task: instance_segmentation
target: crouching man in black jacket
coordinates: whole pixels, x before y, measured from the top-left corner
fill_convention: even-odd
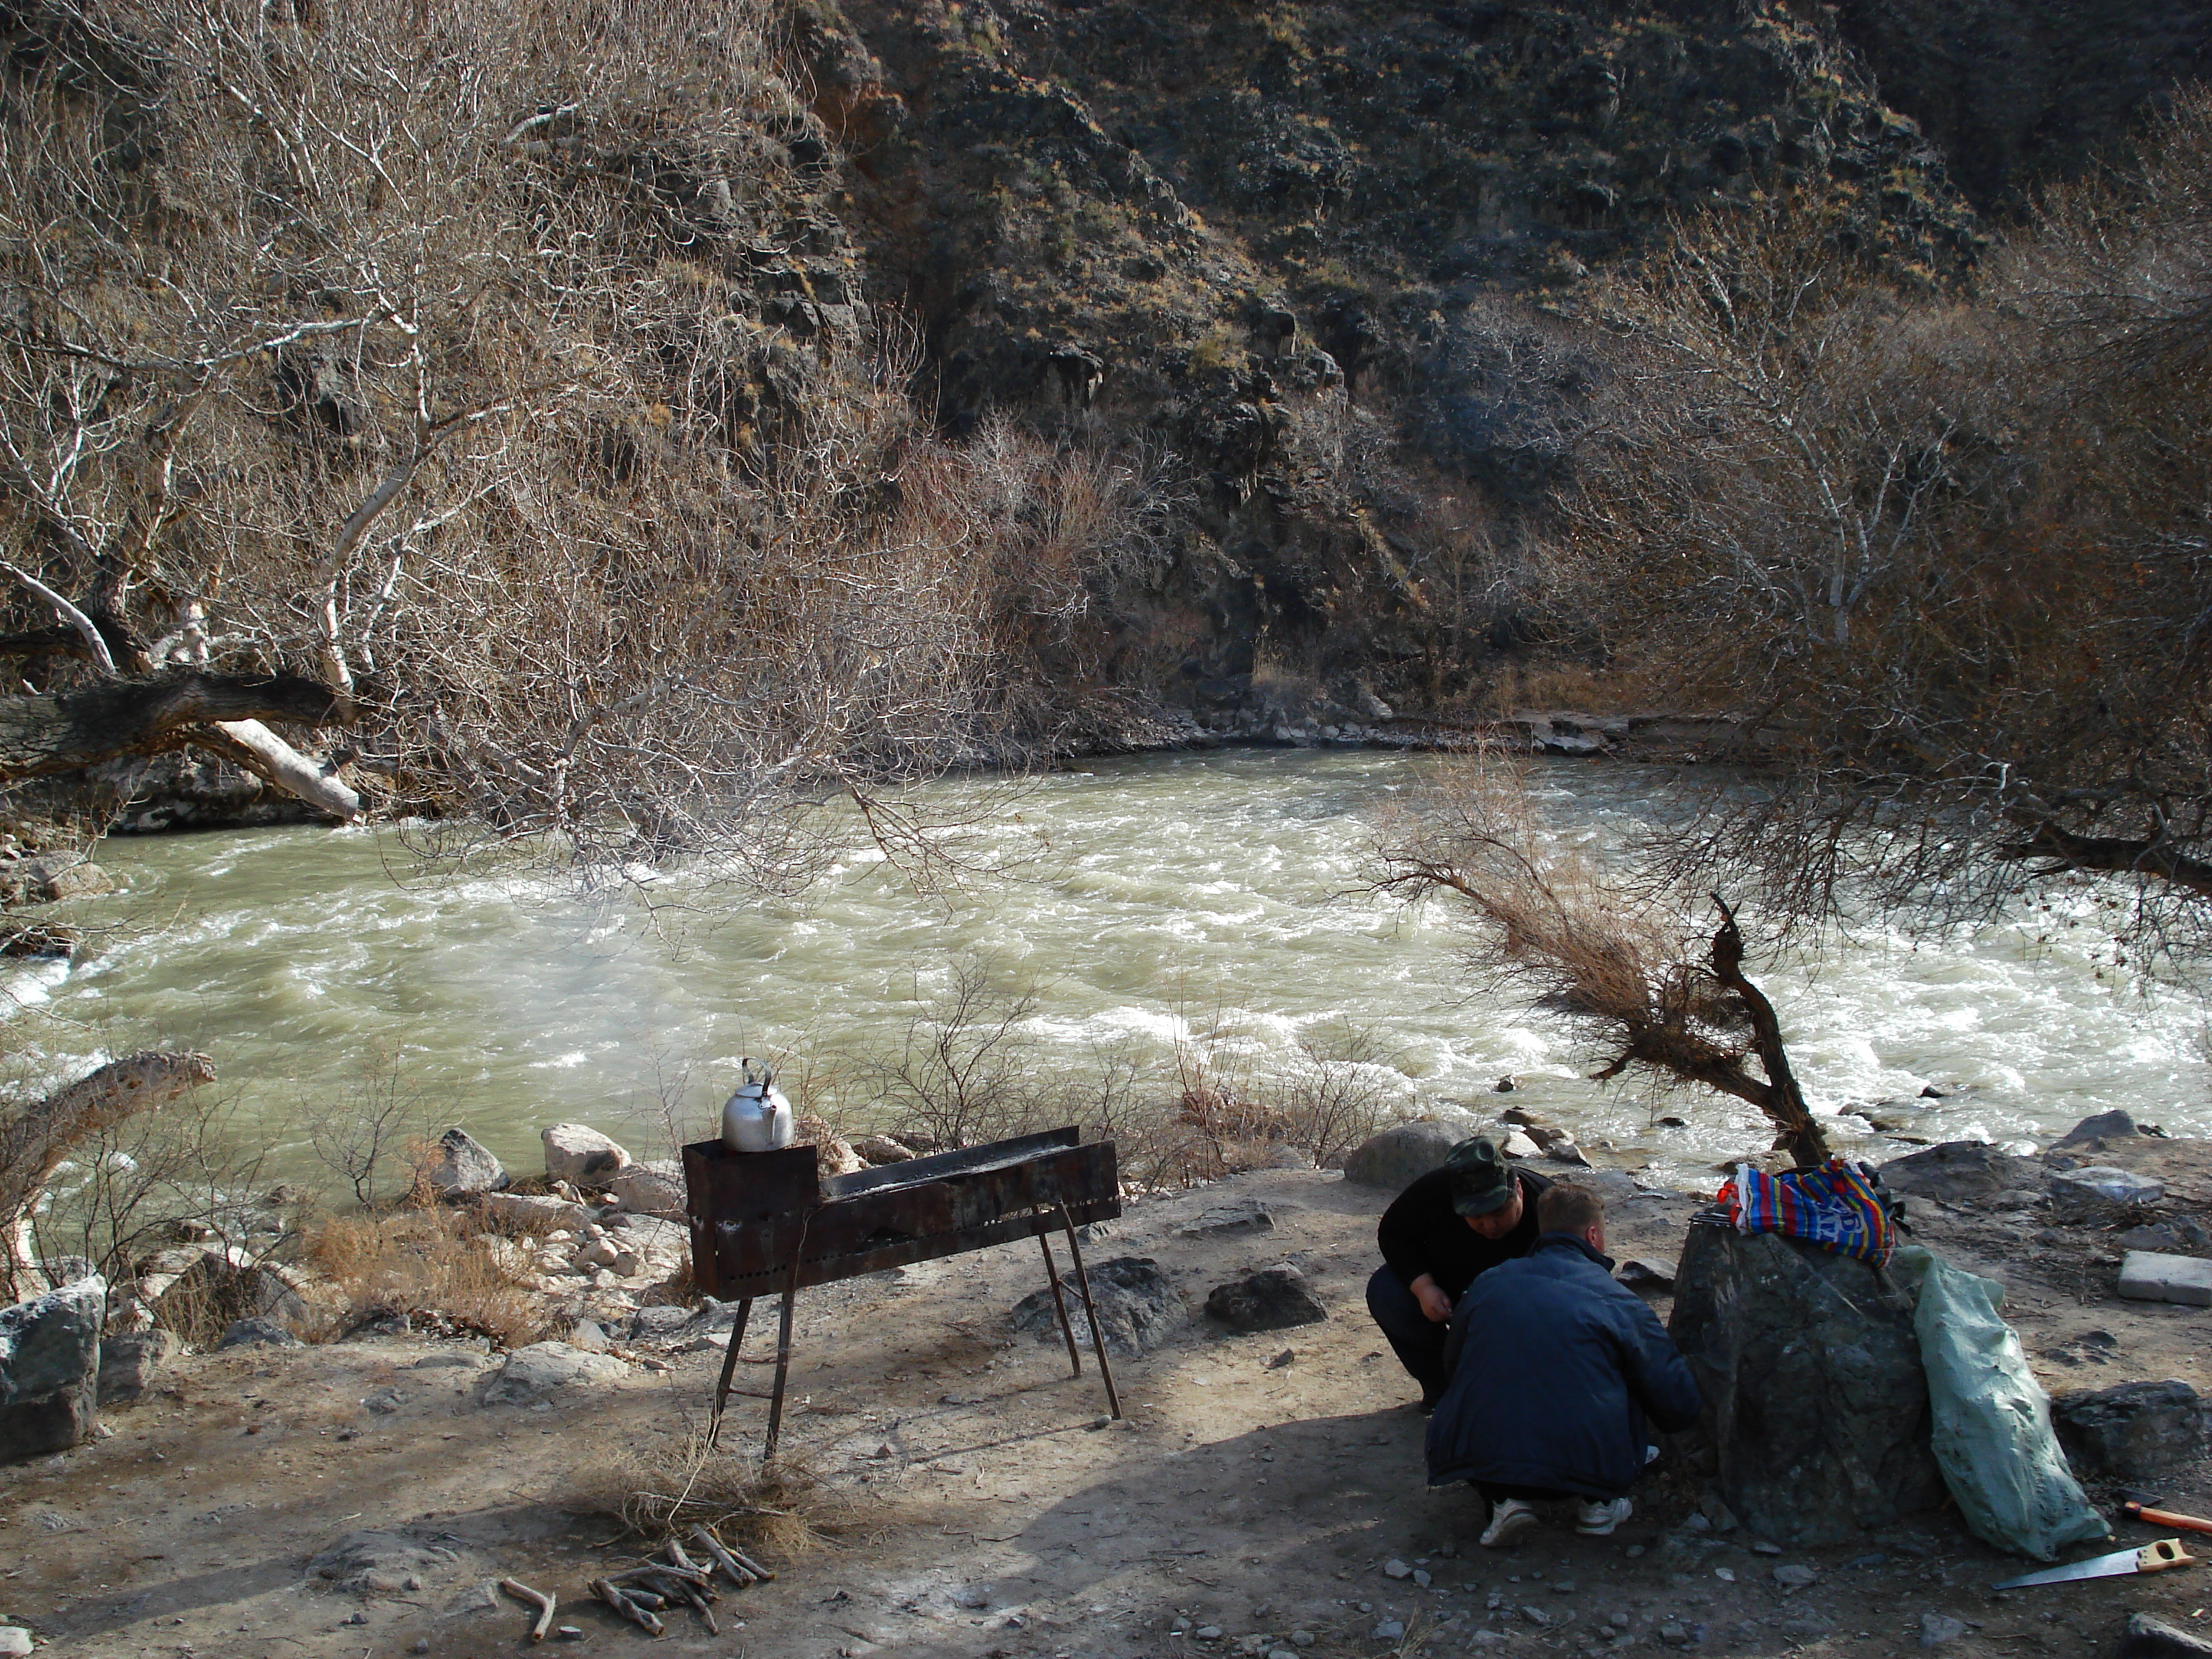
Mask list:
[[[1499,1264],[1478,1277],[1455,1309],[1445,1358],[1450,1378],[1427,1430],[1429,1484],[1474,1483],[1493,1507],[1481,1544],[1498,1548],[1520,1541],[1538,1524],[1534,1502],[1578,1498],[1578,1533],[1607,1535],[1632,1511],[1626,1492],[1647,1462],[1647,1419],[1670,1432],[1690,1427],[1701,1412],[1701,1395],[1687,1364],[1653,1313],[1635,1293],[1614,1281],[1605,1254],[1602,1201],[1589,1190],[1559,1184],[1541,1194],[1537,1202],[1538,1242],[1528,1256]]]

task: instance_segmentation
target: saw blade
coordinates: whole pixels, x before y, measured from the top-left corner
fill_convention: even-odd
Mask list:
[[[2160,1541],[2146,1547],[2125,1549],[2064,1566],[2042,1571],[1993,1585],[1998,1590],[2158,1571],[2167,1566],[2193,1565],[2194,1559],[2180,1550],[2178,1539]]]

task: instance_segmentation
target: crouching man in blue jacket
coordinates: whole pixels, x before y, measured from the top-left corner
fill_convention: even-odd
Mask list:
[[[1430,1485],[1472,1482],[1492,1507],[1482,1545],[1499,1548],[1521,1541],[1539,1524],[1534,1502],[1579,1498],[1577,1533],[1606,1536],[1632,1512],[1626,1492],[1647,1462],[1647,1420],[1670,1432],[1688,1428],[1700,1414],[1702,1397],[1688,1366],[1649,1306],[1610,1276],[1601,1200],[1588,1189],[1558,1184],[1542,1193],[1537,1205],[1538,1241],[1529,1255],[1496,1266],[1475,1279],[1454,1311],[1445,1358],[1449,1380],[1428,1426],[1426,1449]]]

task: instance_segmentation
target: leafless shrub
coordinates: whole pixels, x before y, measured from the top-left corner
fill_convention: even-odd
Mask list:
[[[965,957],[952,963],[949,984],[909,1021],[896,1048],[860,1061],[867,1082],[866,1109],[887,1121],[891,1131],[917,1133],[940,1148],[960,1147],[1049,1126],[1038,1120],[1050,1111],[1046,1072],[1037,1043],[1023,1028],[1036,1012],[1039,994],[1032,987],[1000,983],[988,962]]]
[[[421,1205],[385,1213],[333,1218],[323,1223],[308,1243],[305,1259],[320,1275],[307,1292],[328,1334],[337,1334],[378,1312],[422,1316],[448,1328],[477,1332],[508,1348],[543,1340],[550,1331],[551,1311],[527,1283],[530,1263],[524,1248],[466,1212]]]
[[[693,1425],[682,1433],[635,1437],[624,1443],[611,1464],[584,1482],[581,1505],[622,1522],[631,1532],[657,1542],[702,1524],[750,1554],[765,1553],[786,1559],[799,1557],[863,1525],[867,1513],[857,1499],[830,1486],[805,1461],[786,1457],[763,1466],[749,1455],[709,1445],[704,1427]]]
[[[368,1062],[358,1084],[343,1098],[308,1114],[310,1146],[319,1159],[346,1182],[356,1204],[366,1209],[404,1195],[416,1186],[424,1164],[434,1102],[406,1078],[398,1054],[386,1054]]]

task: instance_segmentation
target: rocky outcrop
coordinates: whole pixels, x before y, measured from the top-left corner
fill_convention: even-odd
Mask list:
[[[2082,1472],[2122,1480],[2146,1480],[2163,1475],[2179,1465],[2193,1463],[2212,1449],[2212,1407],[2190,1384],[2179,1379],[2126,1382],[2101,1390],[2073,1392],[2058,1395],[2052,1402],[2052,1420],[2072,1462]]]
[[[1929,1401],[1910,1297],[1870,1264],[1769,1234],[1743,1236],[1723,1225],[1692,1225],[1678,1269],[1670,1332],[1698,1377],[1706,1405],[1693,1455],[1729,1509],[1759,1536],[1790,1546],[1832,1545],[1944,1500],[1945,1487],[1929,1449]]]
[[[0,1464],[68,1449],[88,1437],[96,1421],[101,1325],[106,1310],[106,1281],[94,1276],[56,1289],[30,1301],[0,1309]]]
[[[629,1372],[623,1361],[605,1354],[590,1352],[560,1342],[542,1342],[512,1352],[485,1388],[482,1402],[486,1406],[532,1406],[566,1391],[592,1387],[620,1380]]]

